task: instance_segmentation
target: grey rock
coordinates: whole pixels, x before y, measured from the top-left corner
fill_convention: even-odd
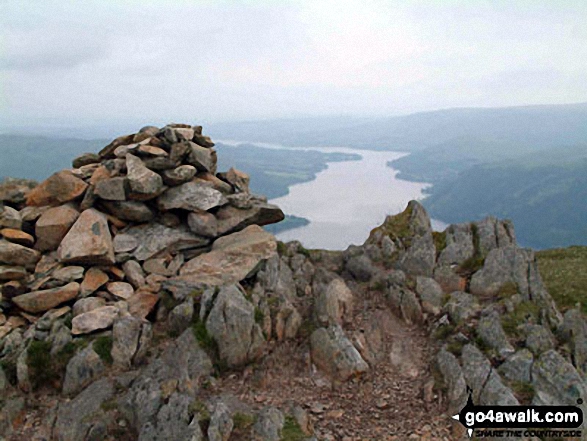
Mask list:
[[[369,281],[376,271],[370,259],[365,255],[353,257],[347,261],[345,266],[348,272],[357,280],[363,282]]]
[[[27,360],[28,354],[28,345],[19,355],[16,362],[16,371],[18,388],[22,391],[26,393],[31,392],[32,388]]]
[[[196,212],[192,212],[189,214],[187,219],[190,230],[195,234],[200,236],[214,238],[218,236],[218,221],[214,215],[205,211],[200,211]]]
[[[78,168],[91,164],[99,163],[101,160],[100,156],[94,153],[83,153],[83,154],[77,157],[72,161],[72,165],[74,168]]]
[[[504,247],[515,244],[516,242],[513,224],[509,221],[500,221],[495,218],[490,216],[479,222],[476,222],[478,240],[479,244],[479,250],[482,255],[486,255],[490,251],[499,247]]]
[[[433,277],[436,282],[442,287],[443,291],[448,292],[461,291],[465,289],[465,279],[458,275],[450,266],[446,265],[438,265],[434,270]]]
[[[179,305],[172,309],[169,315],[168,320],[170,331],[175,334],[178,335],[191,325],[194,313],[194,302],[192,297],[188,297],[188,299]]]
[[[165,170],[162,174],[163,179],[165,184],[171,186],[176,186],[191,181],[197,173],[197,169],[191,165],[185,164],[173,169]]]
[[[498,370],[501,375],[508,380],[518,382],[527,383],[531,383],[531,370],[534,358],[531,352],[527,349],[522,349],[511,355],[499,366]]]
[[[533,354],[538,355],[549,350],[554,348],[556,343],[554,337],[549,329],[541,325],[529,324],[524,326],[524,331],[526,335],[526,346]]]
[[[27,277],[28,274],[25,268],[21,266],[8,266],[0,265],[0,282],[15,280],[21,280]]]
[[[128,281],[130,282],[135,289],[137,289],[145,285],[145,275],[143,270],[141,266],[137,261],[133,260],[127,260],[122,266],[122,268]]]
[[[462,370],[468,386],[473,390],[473,403],[480,403],[483,388],[489,377],[492,368],[490,363],[480,350],[472,344],[468,344],[463,347],[462,354]]]
[[[450,265],[454,264],[459,265],[468,259],[473,257],[475,253],[472,230],[470,223],[458,224],[451,225],[445,230],[446,240],[446,248],[439,254],[438,263],[441,265]]]
[[[0,264],[3,264],[13,266],[21,266],[28,267],[33,266],[38,262],[42,255],[38,251],[13,243],[4,240],[0,240]]]
[[[19,211],[11,207],[6,205],[0,204],[0,229],[5,228],[10,228],[20,230],[22,229],[22,219]]]
[[[570,363],[565,360],[559,353],[554,350],[549,350],[541,355],[534,363],[532,367],[532,382],[534,387],[535,393],[534,399],[532,404],[539,405],[577,405],[577,399],[584,399],[587,394],[587,383]],[[585,413],[585,402],[581,406]]]
[[[213,370],[213,365],[208,355],[199,346],[191,329],[187,329],[180,337],[169,343],[160,356],[153,358],[134,381],[128,391],[121,399],[120,411],[132,425],[140,430],[148,423],[152,424],[164,402],[164,397],[162,393],[162,385],[170,381],[177,384],[177,392],[194,395],[197,391],[195,388],[203,378],[209,377]]]
[[[115,253],[119,254],[122,253],[128,253],[134,251],[139,245],[139,240],[135,236],[124,233],[119,233],[114,237],[113,242],[113,246]]]
[[[439,369],[444,379],[447,389],[448,407],[449,405],[448,413],[452,415],[455,412],[459,412],[465,406],[468,397],[467,390],[467,386],[461,367],[453,354],[443,349],[438,352],[436,361]]]
[[[74,317],[72,321],[72,333],[76,335],[81,334],[86,334],[98,330],[110,328],[119,314],[119,307],[108,305],[110,306],[103,306],[81,314]]]
[[[206,328],[218,345],[220,359],[230,367],[239,367],[259,358],[262,353],[265,341],[260,327],[255,321],[255,308],[245,297],[237,285],[221,287],[206,322]]]
[[[503,384],[501,378],[496,370],[492,369],[480,395],[480,405],[495,406],[516,406],[520,404],[511,390]]]
[[[188,261],[181,269],[179,280],[195,281],[210,285],[224,285],[234,283],[251,276],[260,269],[260,264],[276,254],[277,244],[274,236],[266,232],[259,226],[252,225],[239,232],[216,239],[210,252],[198,256]]]
[[[262,201],[253,200],[250,206],[246,208],[237,208],[231,205],[221,207],[216,214],[218,221],[218,229],[219,235],[241,230],[250,225],[266,225],[278,222],[284,219],[284,215],[282,211],[278,206]],[[234,197],[240,196],[255,197],[251,195],[242,193],[240,194],[228,196],[232,198],[231,204],[235,201]]]
[[[279,304],[279,308],[275,316],[275,333],[278,341],[295,338],[302,323],[302,317],[296,308],[288,301],[285,300]]]
[[[130,199],[147,200],[158,196],[163,186],[163,182],[160,175],[148,169],[139,158],[130,154],[126,154],[127,178],[130,189]]]
[[[501,357],[506,357],[514,353],[515,351],[513,347],[509,342],[501,324],[501,320],[499,314],[495,311],[493,311],[481,317],[478,324],[477,329],[478,334],[485,344],[496,350]]]
[[[408,323],[413,323],[418,324],[423,322],[423,316],[421,306],[415,294],[411,290],[405,289],[402,293],[400,308],[403,319]]]
[[[50,275],[53,279],[68,283],[73,281],[77,281],[83,279],[85,270],[82,266],[66,266],[55,271]]]
[[[444,293],[441,287],[434,279],[420,276],[416,278],[416,285],[415,290],[422,303],[422,307],[424,311],[435,315],[439,314],[442,308]]]
[[[279,441],[282,439],[281,432],[285,423],[285,418],[282,412],[273,407],[269,407],[262,409],[258,416],[257,422],[253,426],[252,440],[257,441]]]
[[[126,189],[127,185],[126,178],[122,177],[113,177],[115,178],[110,178],[99,181],[95,184],[94,190],[94,194],[102,199],[112,201],[122,201],[126,200]]]
[[[173,209],[182,209],[190,211],[194,211],[199,210],[206,211],[225,204],[228,202],[224,195],[210,186],[204,184],[193,182],[189,182],[175,187],[170,188],[158,198],[157,202],[160,210],[165,211]]]
[[[285,260],[275,253],[266,261],[263,269],[258,272],[257,276],[257,280],[263,288],[265,292],[276,297],[282,297],[291,300],[295,299],[296,295],[296,287],[293,274],[291,269]]]
[[[153,422],[150,421],[142,426],[139,435],[139,441],[157,441],[165,439],[174,440],[181,440],[198,441],[202,439],[201,429],[195,420],[190,420],[190,414],[189,407],[193,399],[188,394],[173,393],[167,402],[161,406]]]
[[[54,431],[54,436],[56,440],[60,441],[83,440],[94,425],[98,422],[104,420],[104,412],[101,405],[114,397],[114,388],[112,382],[107,379],[101,379],[90,385],[71,401],[65,402],[59,405]]]
[[[353,294],[342,279],[336,278],[329,283],[326,288],[322,290],[317,299],[314,308],[315,314],[318,324],[328,326],[332,324],[337,324],[341,325],[352,318],[353,306]]]
[[[209,441],[228,441],[232,432],[234,425],[234,423],[228,408],[224,403],[220,402],[216,404],[216,405],[211,417],[207,433]]]
[[[562,340],[570,343],[573,356],[573,362],[578,371],[583,373],[583,375],[587,375],[587,321],[583,316],[579,309],[570,309],[564,315],[564,321],[558,331],[559,334]]]
[[[77,300],[73,306],[73,315],[74,317],[87,312],[91,311],[100,307],[105,306],[106,301],[102,298],[98,297],[88,297]]]
[[[145,352],[151,336],[151,325],[147,322],[131,316],[121,318],[115,321],[112,334],[113,340],[113,344],[111,353],[114,365],[120,367],[129,369],[136,362],[140,361],[140,356],[136,358],[136,354],[141,354]]]
[[[528,283],[528,278],[529,264],[534,258],[533,252],[519,248],[515,245],[511,245],[500,248],[496,248],[490,251],[485,260],[483,268],[475,273],[472,277],[470,286],[472,294],[490,296],[496,295],[505,284],[515,284],[525,299],[530,299]]]
[[[333,325],[328,328],[321,328],[313,332],[310,338],[311,353],[312,361],[319,369],[328,375],[334,380],[345,381],[353,376],[359,375],[367,371],[369,367],[360,354],[347,337],[341,327],[337,325]]]
[[[448,313],[452,321],[458,323],[465,321],[474,316],[479,312],[480,307],[477,298],[468,293],[460,291],[456,291],[450,294],[448,301],[445,306],[445,309]]]
[[[216,173],[216,156],[214,151],[208,148],[203,147],[191,142],[189,142],[190,150],[189,155],[186,161],[189,164],[195,166],[198,171]]]
[[[57,251],[59,260],[63,263],[72,263],[96,265],[110,265],[115,262],[111,236],[107,220],[105,215],[94,209],[89,209],[83,211],[62,241]]]
[[[63,393],[66,395],[75,395],[94,380],[104,371],[105,367],[99,356],[94,350],[91,345],[74,355],[67,365],[63,385]]]
[[[133,237],[137,240],[139,244],[132,254],[139,261],[143,261],[148,259],[163,251],[167,251],[171,253],[187,249],[205,247],[209,242],[209,240],[198,236],[192,233],[184,226],[177,228],[170,228],[158,223],[152,223],[148,224],[135,226],[127,230],[125,234]]]
[[[127,221],[141,223],[149,222],[155,218],[153,211],[143,202],[137,201],[103,201],[102,204],[110,214],[114,215],[116,218]]]

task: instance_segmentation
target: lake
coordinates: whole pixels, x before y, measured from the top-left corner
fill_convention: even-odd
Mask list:
[[[312,148],[310,149],[328,152],[357,153],[363,158],[359,161],[353,161],[329,163],[327,169],[319,173],[315,180],[291,186],[289,194],[269,201],[280,206],[285,213],[305,218],[311,221],[308,225],[279,233],[277,237],[282,241],[298,240],[307,248],[317,248],[335,250],[344,250],[351,244],[362,244],[367,238],[371,230],[382,223],[387,215],[402,212],[410,200],[423,198],[423,190],[431,184],[410,182],[396,178],[397,171],[385,165],[388,161],[400,158],[407,154],[402,152],[380,152],[343,148],[331,148]],[[435,230],[443,230],[447,225],[434,219],[432,223]]]

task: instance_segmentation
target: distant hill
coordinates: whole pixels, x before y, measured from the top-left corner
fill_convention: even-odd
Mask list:
[[[42,180],[59,170],[71,167],[71,160],[84,152],[97,152],[111,141],[102,139],[92,140],[85,140],[69,138],[57,138],[38,136],[1,134],[0,139],[0,180],[8,176],[15,177]]]
[[[218,139],[244,140],[252,142],[275,143],[292,146],[343,146],[379,150],[416,151],[462,138],[473,138],[493,143],[515,144],[516,148],[542,148],[558,145],[573,145],[587,140],[587,103],[563,105],[530,106],[501,108],[461,108],[417,113],[405,116],[372,118],[337,117],[288,119],[208,124],[208,130],[212,136]]]
[[[579,146],[546,150],[525,155],[518,158],[473,166],[459,173],[455,179],[440,179],[431,190],[431,195],[423,202],[433,216],[450,223],[478,219],[490,215],[513,220],[518,240],[522,245],[538,248],[559,247],[573,245],[587,245],[587,144]]]

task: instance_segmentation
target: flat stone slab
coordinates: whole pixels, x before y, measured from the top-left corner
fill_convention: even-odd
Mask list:
[[[211,285],[218,285],[231,284],[243,280],[261,261],[269,258],[276,254],[277,244],[275,237],[256,225],[252,225],[239,232],[217,239],[214,243],[211,252],[199,256],[186,263],[180,271],[180,280],[196,280],[201,283]]]

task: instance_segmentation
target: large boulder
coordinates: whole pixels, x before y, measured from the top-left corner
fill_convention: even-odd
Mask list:
[[[196,235],[189,231],[185,224],[179,227],[173,228],[168,227],[159,223],[155,222],[131,227],[124,233],[124,237],[129,237],[133,239],[136,244],[136,248],[129,249],[134,257],[139,261],[147,260],[161,252],[166,251],[174,253],[182,250],[205,247],[209,243],[208,239]],[[115,243],[121,234],[118,234],[115,239]]]
[[[158,208],[162,211],[166,211],[174,209],[182,209],[190,211],[195,211],[199,210],[206,211],[219,206],[226,204],[227,200],[222,193],[216,190],[209,185],[203,183],[193,182],[189,182],[175,187],[170,188],[157,199]]]
[[[76,282],[72,282],[64,286],[46,290],[36,291],[14,297],[12,301],[22,309],[30,313],[37,313],[46,311],[55,307],[60,304],[76,298],[80,291],[80,285]]]
[[[374,229],[365,244],[375,244],[382,248],[388,262],[397,268],[414,275],[431,276],[433,271],[436,259],[436,252],[432,233],[432,229],[429,217],[422,205],[416,201],[410,201],[405,211],[394,216],[388,216],[382,225]],[[393,248],[388,253],[385,248]]]
[[[27,194],[27,205],[31,206],[60,205],[73,200],[82,196],[86,190],[88,186],[83,180],[76,177],[69,171],[65,170],[56,173],[52,175]]]
[[[56,250],[64,237],[75,222],[79,216],[79,212],[70,204],[51,208],[43,213],[37,221],[35,227],[35,234],[37,238],[36,248],[41,251],[47,251]]]
[[[255,320],[255,308],[244,296],[237,284],[221,287],[206,322],[206,328],[208,332],[214,339],[218,345],[219,357],[229,368],[239,367],[257,359],[262,353],[265,341],[260,327]]]
[[[310,340],[312,362],[322,371],[336,381],[345,381],[351,377],[359,375],[367,371],[369,367],[358,351],[347,337],[341,327],[337,325],[333,325],[328,328],[320,328],[312,333]]]
[[[90,333],[97,330],[106,329],[111,327],[116,319],[119,315],[119,309],[117,306],[109,305],[107,306],[103,306],[75,316],[72,321],[72,334],[77,335]]]
[[[58,257],[61,262],[66,263],[72,263],[96,265],[112,265],[115,261],[112,240],[105,215],[94,209],[88,209],[83,211],[75,223],[64,238],[58,249]]]
[[[282,221],[285,217],[283,212],[278,206],[261,201],[256,201],[246,208],[238,208],[231,205],[227,206],[221,207],[216,214],[218,221],[218,234],[224,234],[241,230],[246,227],[254,224],[261,225],[265,225]]]
[[[152,199],[158,196],[163,187],[163,182],[160,175],[148,169],[139,158],[129,153],[126,155],[127,177],[130,189],[130,193],[129,195],[131,199],[142,200]]]
[[[316,300],[314,310],[316,318],[319,324],[327,326],[335,324],[341,325],[346,322],[350,321],[352,317],[353,305],[353,294],[342,279],[334,278],[322,291]]]
[[[33,266],[41,259],[41,254],[37,251],[15,243],[4,240],[0,240],[0,264],[30,267],[28,266]]]
[[[260,263],[276,254],[277,244],[273,235],[264,231],[260,226],[252,225],[239,232],[217,239],[213,244],[211,252],[201,255],[187,262],[180,271],[179,279],[188,280],[195,279],[202,283],[210,285],[221,285],[234,283],[245,279]]]
[[[437,355],[437,365],[443,377],[447,392],[448,404],[449,408],[448,413],[451,415],[460,411],[465,406],[468,397],[467,390],[467,386],[461,367],[453,354],[442,348]]]

